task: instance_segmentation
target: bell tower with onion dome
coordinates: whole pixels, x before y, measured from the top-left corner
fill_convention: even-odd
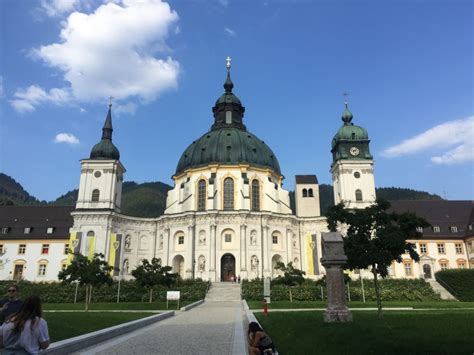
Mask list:
[[[374,166],[373,157],[370,152],[369,147],[370,140],[366,129],[352,123],[353,115],[349,110],[347,102],[345,102],[345,109],[342,116],[343,125],[339,129],[332,141],[332,147],[331,151],[333,158],[331,169],[333,184],[335,204],[343,202],[347,208],[364,208],[371,205],[375,201],[376,197],[373,166]]]
[[[112,142],[112,118],[111,111],[112,105],[110,102],[107,116],[102,131],[102,136],[101,141],[92,148],[89,159],[85,159],[81,160],[81,175],[76,210],[92,209],[105,210],[113,210],[120,213],[123,176],[126,170],[120,161],[120,152]]]

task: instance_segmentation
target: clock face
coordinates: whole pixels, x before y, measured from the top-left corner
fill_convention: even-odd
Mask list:
[[[359,154],[359,149],[356,147],[351,147],[350,150],[350,154],[354,156],[360,155]]]

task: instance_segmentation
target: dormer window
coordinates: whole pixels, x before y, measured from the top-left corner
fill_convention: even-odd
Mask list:
[[[30,234],[32,230],[32,228],[30,227],[25,227],[24,230],[24,234]]]
[[[416,231],[420,233],[423,233],[423,227],[416,227]]]
[[[7,234],[9,231],[9,227],[2,227],[1,229],[1,233],[3,234]]]
[[[438,226],[433,226],[433,232],[435,233],[439,233],[440,231],[440,227]]]
[[[457,226],[451,226],[450,229],[452,233],[457,233],[458,231]]]
[[[47,234],[52,234],[54,231],[54,227],[48,227],[47,230]]]
[[[230,111],[226,111],[226,124],[231,124],[232,122],[232,112]]]

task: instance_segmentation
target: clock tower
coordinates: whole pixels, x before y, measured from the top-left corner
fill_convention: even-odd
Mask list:
[[[347,208],[364,208],[372,204],[376,198],[373,168],[373,157],[370,152],[369,147],[369,141],[367,130],[352,123],[353,116],[349,109],[346,101],[344,111],[342,117],[343,124],[339,129],[332,141],[332,147],[331,151],[333,159],[331,166],[331,170],[333,183],[335,204],[343,202]]]

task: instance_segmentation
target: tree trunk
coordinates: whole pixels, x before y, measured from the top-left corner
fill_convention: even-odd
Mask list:
[[[149,303],[152,303],[153,295],[153,288],[150,288]]]
[[[292,302],[292,290],[291,285],[289,289],[290,302]]]
[[[90,306],[91,303],[92,295],[92,291],[93,287],[94,286],[90,285],[89,297],[88,302]]]
[[[85,310],[87,313],[88,309],[88,305],[89,295],[88,293],[89,289],[89,285],[86,285],[86,289],[85,302]]]
[[[383,319],[382,304],[379,285],[378,281],[376,268],[375,264],[373,265],[372,266],[372,270],[374,277],[374,285],[376,297],[378,312],[378,317]]]

